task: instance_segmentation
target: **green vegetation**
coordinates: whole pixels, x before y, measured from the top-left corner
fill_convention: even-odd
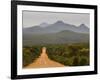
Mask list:
[[[57,45],[49,45],[45,47],[47,47],[47,51],[48,57],[52,60],[56,61],[63,64],[67,66],[82,66],[89,65],[89,44],[87,43],[75,43],[71,44],[63,44],[59,45],[61,44]]]
[[[89,65],[89,43],[71,43],[69,44],[50,44],[40,45],[29,47],[23,47],[23,67],[24,67],[36,60],[40,55],[42,48],[42,47],[46,47],[47,49],[47,54],[49,58],[50,59],[65,65],[66,66],[84,66]]]
[[[34,60],[40,56],[40,54],[41,50],[40,52],[41,48],[40,46],[33,46],[31,47],[24,47],[23,50],[23,67],[24,67],[33,62],[34,61],[36,61]]]

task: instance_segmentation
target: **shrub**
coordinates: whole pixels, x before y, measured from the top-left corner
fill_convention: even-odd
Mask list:
[[[73,59],[73,61],[72,65],[74,66],[78,66],[79,64],[79,57],[75,56]]]
[[[80,66],[89,65],[89,62],[88,57],[81,57],[80,60],[79,64]]]
[[[89,49],[87,48],[82,48],[80,51],[80,56],[85,56],[89,57]]]

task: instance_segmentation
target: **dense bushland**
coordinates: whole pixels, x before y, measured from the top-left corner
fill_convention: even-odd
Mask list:
[[[47,53],[49,58],[53,60],[63,64],[67,66],[82,66],[89,65],[89,44],[87,43],[74,43],[72,44],[68,44],[54,45],[50,45],[46,46],[47,48]]]
[[[84,66],[89,65],[89,43],[74,43],[70,44],[50,44],[40,45],[29,47],[23,47],[23,67],[24,67],[33,62],[39,57],[42,49],[42,47],[46,47],[47,48],[46,52],[47,51],[48,58],[55,61],[65,65],[66,66]]]
[[[41,48],[40,46],[33,46],[31,47],[24,47],[23,50],[23,67],[24,67],[33,62],[34,61],[36,61],[34,60],[40,56]]]

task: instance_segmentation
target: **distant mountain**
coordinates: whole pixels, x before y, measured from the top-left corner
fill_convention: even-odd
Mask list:
[[[78,31],[84,33],[89,33],[89,28],[86,28],[88,27],[84,24],[82,24],[78,27]]]
[[[38,34],[51,33],[56,33],[64,30],[68,30],[79,33],[89,33],[89,28],[84,24],[79,25],[81,26],[76,26],[71,24],[65,23],[62,21],[58,21],[52,24],[43,23],[37,26],[33,26],[28,28],[23,28],[23,33],[26,34]]]
[[[23,35],[23,45],[29,45],[44,44],[54,44],[69,43],[75,43],[79,42],[77,43],[82,42],[88,42],[89,40],[89,34],[83,33],[78,33],[68,30],[63,30],[63,31],[55,33],[41,34],[30,34],[32,35],[26,34],[28,35]]]
[[[45,23],[41,23],[39,26],[44,28],[45,27],[46,27],[50,24]]]
[[[89,28],[84,24],[80,24],[82,25],[76,26],[71,24],[65,23],[62,21],[58,21],[52,24],[43,23],[39,25],[30,27],[28,28],[23,28],[23,45],[27,45],[42,44],[54,44],[69,43],[84,42],[89,42]]]

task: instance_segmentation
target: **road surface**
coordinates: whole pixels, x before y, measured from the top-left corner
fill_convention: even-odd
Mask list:
[[[64,65],[57,62],[49,59],[46,53],[46,48],[44,46],[42,49],[42,52],[39,58],[36,59],[35,62],[32,63],[25,67],[26,68],[41,68],[54,67],[64,67]]]

